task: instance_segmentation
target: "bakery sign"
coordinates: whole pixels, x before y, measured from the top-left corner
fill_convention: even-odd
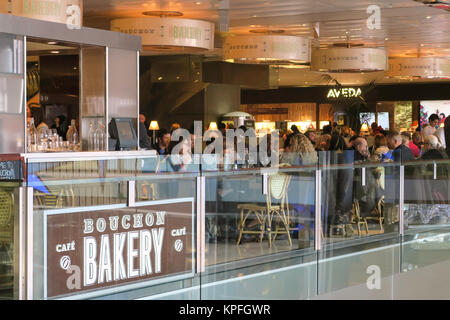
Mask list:
[[[126,285],[134,286],[146,283],[156,278],[179,275],[190,275],[194,272],[193,239],[193,198],[149,202],[142,206],[68,213],[46,212],[45,217],[46,224],[45,293],[45,298],[79,294],[91,291]]]

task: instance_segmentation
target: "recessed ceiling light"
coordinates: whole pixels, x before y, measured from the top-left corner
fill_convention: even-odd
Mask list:
[[[430,19],[432,17],[430,16],[426,16],[426,19]]]
[[[55,41],[49,41],[51,42],[47,42],[47,44],[52,45],[54,45],[58,43]]]
[[[421,47],[425,46],[423,45],[425,44],[420,44]]]
[[[58,54],[61,52],[59,51],[50,51],[50,53],[54,54]]]
[[[388,38],[387,36],[384,40],[386,41],[390,39]]]
[[[252,15],[253,18],[256,18],[258,16],[256,15]]]
[[[168,17],[183,16],[183,13],[176,11],[145,11],[147,12],[143,12],[143,15],[151,16]]]
[[[202,3],[200,2],[195,2],[196,5],[200,5]]]

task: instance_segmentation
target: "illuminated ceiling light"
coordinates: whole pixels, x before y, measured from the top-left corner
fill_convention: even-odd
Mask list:
[[[254,30],[250,30],[248,31],[252,33],[267,34],[280,34],[285,32],[285,30],[281,29],[255,29]]]
[[[425,44],[420,44],[421,47],[425,46],[423,45]]]
[[[111,21],[111,30],[114,31],[141,36],[143,49],[145,51],[170,52],[188,51],[197,52],[209,51],[214,49],[214,24],[206,21],[180,18],[172,18],[183,14],[175,11],[149,11],[144,13],[152,17],[115,19]],[[173,13],[171,16],[166,13]]]
[[[426,19],[430,19],[431,17],[432,16],[427,16]]]
[[[200,5],[202,3],[200,2],[195,2],[196,5]]]
[[[47,44],[51,45],[55,45],[58,43],[55,41],[49,41],[51,42],[47,42]]]
[[[142,13],[143,15],[155,17],[176,17],[183,16],[183,13],[176,11],[146,11]]]
[[[388,59],[389,69],[386,73],[386,76],[391,78],[408,79],[433,78],[450,78],[450,59],[441,57],[409,57],[405,58],[401,57],[393,57]]]
[[[388,41],[390,39],[387,37],[383,40]]]
[[[328,72],[344,72],[353,73],[383,71],[387,69],[387,58],[385,48],[349,47],[331,47],[326,49],[317,49],[312,52],[311,63],[311,71]]]
[[[55,51],[50,51],[50,53],[55,54],[59,54],[60,52],[61,51],[53,50]]]
[[[305,37],[286,35],[279,35],[266,34],[262,35],[250,35],[228,36],[224,39],[223,52],[223,60],[232,60],[236,63],[257,63],[279,65],[285,66],[288,65],[307,65],[310,61],[310,40]]]

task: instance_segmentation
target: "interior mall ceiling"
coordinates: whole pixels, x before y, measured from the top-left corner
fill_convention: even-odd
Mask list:
[[[441,8],[424,4],[425,1],[403,0],[253,0],[180,0],[176,1],[160,0],[84,0],[84,26],[109,29],[111,20],[117,18],[144,17],[143,12],[156,10],[167,11],[178,11],[183,13],[183,18],[206,20],[215,23],[217,39],[226,34],[247,34],[252,30],[282,30],[283,34],[305,36],[315,41],[314,46],[326,47],[338,43],[348,43],[373,47],[386,47],[389,56],[401,56],[406,57],[429,56],[450,57],[450,11],[445,11],[446,3],[450,9],[450,0],[440,0]],[[323,84],[319,73],[315,73],[300,69],[280,70],[280,85],[308,85]],[[405,81],[384,78],[383,72],[365,74],[336,74],[336,78],[342,83],[366,83],[372,80],[379,82],[400,82]],[[369,30],[366,23],[369,14],[367,8],[371,5],[378,5],[381,9],[381,29]],[[220,48],[212,54],[220,56]],[[447,80],[423,80],[419,81],[449,81]]]

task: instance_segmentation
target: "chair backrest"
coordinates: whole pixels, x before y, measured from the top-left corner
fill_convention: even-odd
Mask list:
[[[14,201],[13,196],[11,192],[3,191],[4,190],[0,191],[0,227],[4,227],[9,225],[10,224],[13,213],[13,207]]]
[[[381,217],[383,213],[384,203],[384,194],[379,200],[377,204],[376,210],[377,208],[377,215],[378,213],[379,217]]]
[[[362,219],[361,218],[360,213],[360,209],[359,202],[358,200],[354,200],[353,206],[352,210],[354,215],[355,215],[358,220]]]
[[[280,173],[269,176],[268,186],[267,201],[267,205],[269,208],[272,207],[272,198],[279,200],[281,199],[280,204],[282,210],[288,209],[285,207],[288,206],[287,191],[288,186],[292,176],[286,174]]]

